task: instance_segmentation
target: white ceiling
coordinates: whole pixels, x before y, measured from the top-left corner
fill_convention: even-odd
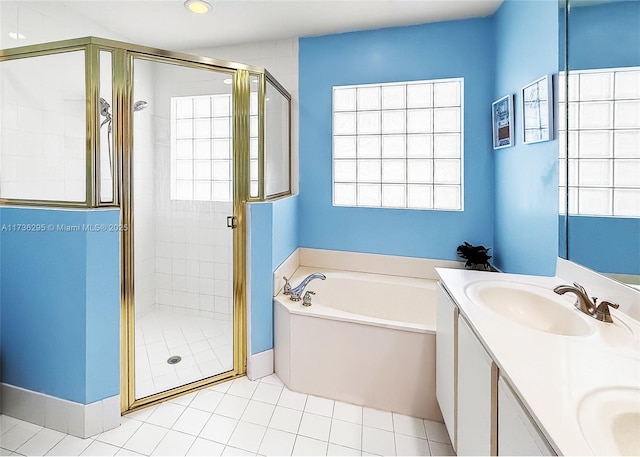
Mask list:
[[[185,50],[305,36],[432,22],[445,20],[487,16],[495,12],[503,0],[284,0],[209,0],[213,5],[213,12],[200,16],[190,13],[183,7],[183,0],[115,0],[37,1],[19,0],[18,4],[44,15],[51,16],[56,11],[66,11],[66,15],[84,16],[85,24],[82,29],[91,34],[91,22],[130,42],[171,50]],[[0,3],[17,3],[4,0]]]

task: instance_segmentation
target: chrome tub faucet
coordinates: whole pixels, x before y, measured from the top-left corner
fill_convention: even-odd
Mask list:
[[[295,301],[300,301],[304,290],[310,281],[317,279],[326,280],[326,275],[319,273],[313,273],[305,278],[299,285],[295,287],[291,287],[286,277],[282,277],[285,281],[283,292],[286,295],[290,295],[290,300]],[[309,305],[310,303],[310,296],[309,299]]]
[[[610,313],[609,307],[618,308],[619,304],[603,301],[597,306],[597,297],[592,297],[590,298],[585,288],[577,283],[572,286],[566,285],[559,285],[553,289],[555,293],[562,295],[568,292],[574,293],[577,298],[574,306],[581,311],[599,321],[610,323],[613,323]]]

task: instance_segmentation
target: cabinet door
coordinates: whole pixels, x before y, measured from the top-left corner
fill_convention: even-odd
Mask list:
[[[437,289],[436,356],[436,395],[451,442],[456,449],[455,432],[455,405],[456,359],[457,319],[458,311],[456,306],[442,285],[438,282]]]
[[[556,455],[548,443],[522,406],[518,399],[504,379],[500,377],[498,384],[498,455],[531,456],[537,456]]]
[[[494,387],[497,380],[497,369],[493,369],[493,362],[462,316],[458,316],[458,359],[457,430],[457,455],[473,455],[480,456],[495,455],[495,443],[492,439],[495,435],[495,426],[494,417],[495,401],[493,397]]]

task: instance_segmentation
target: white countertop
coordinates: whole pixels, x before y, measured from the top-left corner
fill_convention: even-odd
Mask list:
[[[440,278],[458,305],[461,313],[471,325],[474,331],[499,368],[500,374],[508,380],[550,443],[559,455],[595,455],[581,432],[577,414],[580,401],[590,393],[604,388],[619,387],[640,388],[640,323],[618,310],[611,309],[614,324],[600,322],[586,315],[584,317],[596,330],[586,336],[566,336],[547,333],[518,324],[482,305],[471,301],[464,291],[469,284],[479,281],[509,281],[537,285],[549,290],[556,300],[566,301],[567,308],[579,313],[573,306],[575,295],[569,294],[558,296],[551,291],[554,287],[568,282],[558,277],[546,277],[436,268]],[[619,338],[625,326],[631,332],[630,336]]]

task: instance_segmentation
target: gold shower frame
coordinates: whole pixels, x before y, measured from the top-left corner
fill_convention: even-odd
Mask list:
[[[0,50],[0,62],[84,50],[85,66],[86,125],[86,194],[83,202],[0,198],[0,205],[78,208],[121,207],[121,224],[130,229],[121,233],[121,324],[120,328],[121,364],[120,386],[121,410],[124,414],[246,373],[247,348],[246,225],[246,203],[276,199],[291,194],[291,95],[265,68],[93,37],[80,38]],[[134,238],[132,154],[133,144],[132,110],[133,106],[133,63],[136,58],[191,68],[227,72],[233,79],[232,93],[233,105],[233,208],[236,224],[233,234],[234,345],[232,370],[140,399],[135,399],[135,379]],[[267,80],[287,99],[289,115],[289,190],[273,195],[265,195],[265,97]],[[100,51],[110,52],[112,57],[113,123],[112,202],[101,202],[100,171],[99,99],[100,95]],[[250,197],[249,186],[250,77],[258,78],[259,135],[258,140],[259,179],[258,196]]]

